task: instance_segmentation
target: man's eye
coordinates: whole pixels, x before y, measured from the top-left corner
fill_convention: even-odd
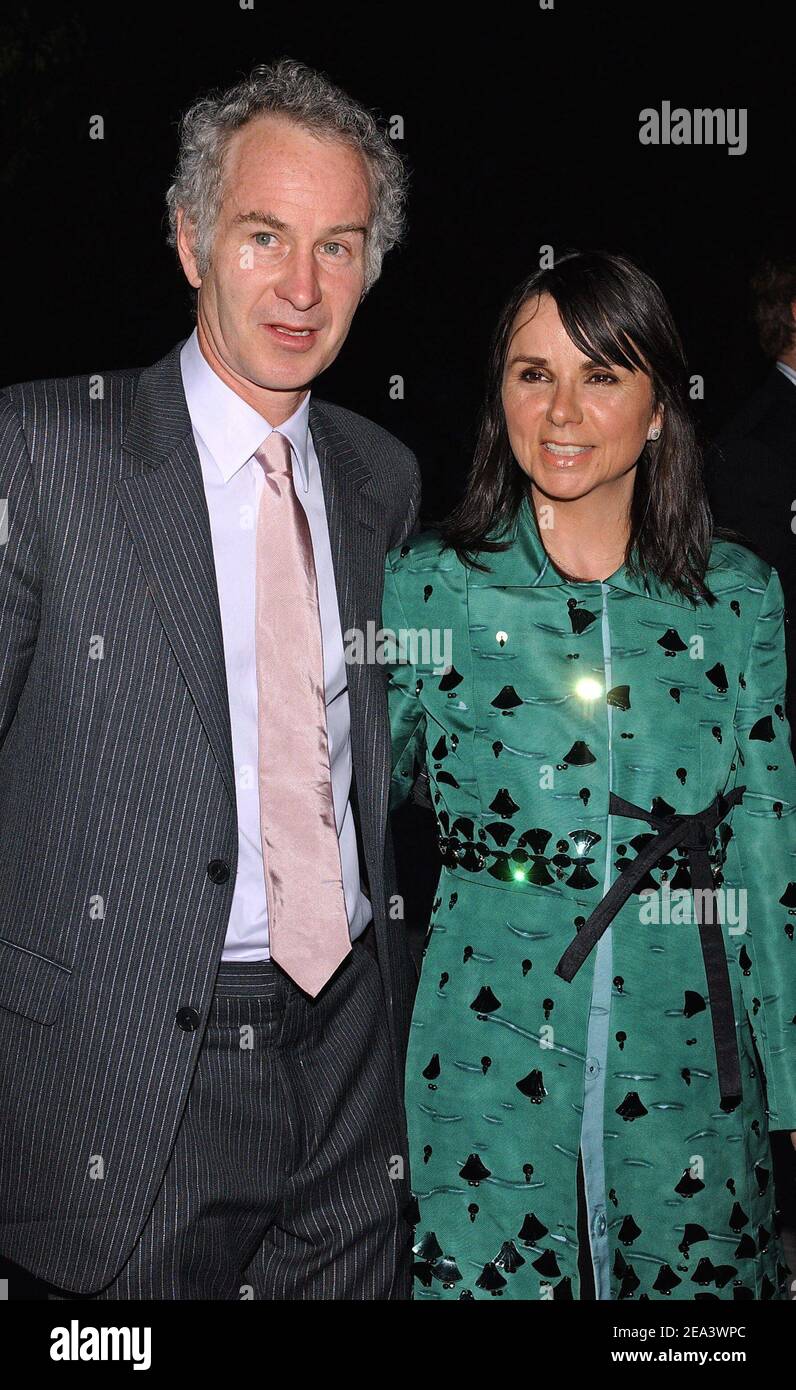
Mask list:
[[[335,254],[338,252],[343,252],[346,248],[340,243],[333,242],[329,242],[324,244],[324,249],[328,250],[333,247]]]
[[[260,238],[266,237],[273,238],[273,233],[262,232],[262,233],[255,234],[255,241],[259,241]]]

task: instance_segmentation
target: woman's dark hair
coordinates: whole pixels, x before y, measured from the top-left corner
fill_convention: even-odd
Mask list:
[[[631,506],[630,529],[625,564],[635,575],[649,574],[692,600],[697,596],[712,604],[716,600],[704,582],[712,538],[721,534],[737,540],[735,533],[714,528],[702,475],[702,458],[688,404],[687,365],[680,338],[659,286],[627,258],[602,252],[568,251],[550,268],[536,270],[514,290],[503,309],[492,339],[486,390],[475,453],[462,500],[439,526],[445,547],[455,549],[461,560],[482,571],[489,567],[475,558],[479,551],[505,550],[512,542],[502,539],[513,523],[525,495],[530,496],[530,482],[512,453],[500,394],[513,321],[524,303],[546,293],[554,299],[566,332],[575,345],[596,362],[648,373],[652,384],[654,408],[665,408],[660,438],[646,443],[639,457]]]

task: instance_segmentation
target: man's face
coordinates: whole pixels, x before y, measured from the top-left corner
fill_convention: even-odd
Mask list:
[[[296,406],[290,395],[303,390],[338,356],[364,288],[364,248],[371,205],[365,163],[358,153],[339,141],[321,140],[288,120],[269,116],[254,120],[233,135],[225,155],[223,194],[207,275],[199,277],[193,255],[193,228],[180,213],[178,247],[187,278],[198,290],[198,330],[203,349],[221,375],[258,409],[288,415]],[[267,393],[288,393],[283,401]]]

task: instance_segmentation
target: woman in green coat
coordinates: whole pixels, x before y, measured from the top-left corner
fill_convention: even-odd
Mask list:
[[[423,764],[435,811],[442,868],[425,948],[407,1060],[406,1097],[415,1216],[415,1298],[773,1299],[786,1297],[786,1270],[776,1222],[768,1131],[796,1128],[796,776],[785,713],[784,602],[777,573],[747,548],[713,532],[687,401],[685,363],[676,329],[657,285],[624,258],[572,252],[519,287],[498,322],[477,453],[462,502],[442,531],[421,534],[387,557],[383,618],[394,753],[393,806],[407,796]]]

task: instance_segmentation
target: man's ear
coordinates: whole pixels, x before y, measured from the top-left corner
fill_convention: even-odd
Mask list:
[[[193,288],[198,290],[202,282],[201,276],[198,274],[195,254],[196,228],[194,223],[186,217],[183,208],[178,208],[176,222],[176,239],[178,255],[184,272],[189,283]]]

